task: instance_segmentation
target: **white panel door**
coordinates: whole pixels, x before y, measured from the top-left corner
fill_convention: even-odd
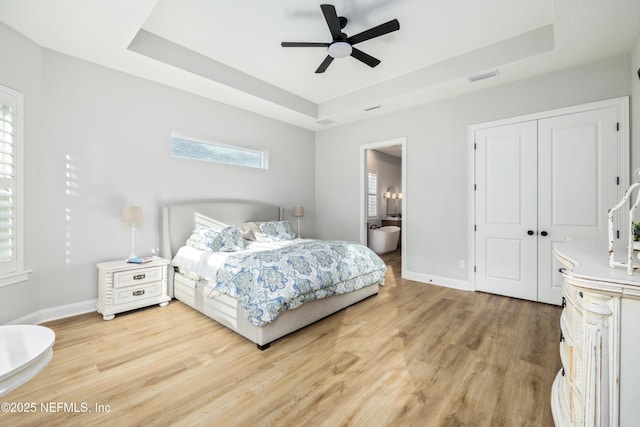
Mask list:
[[[537,219],[537,121],[532,121],[475,131],[476,151],[475,167],[476,175],[476,249],[476,290],[531,300],[537,300],[537,245],[536,241]]]
[[[543,119],[538,122],[538,232],[538,301],[555,304],[561,304],[562,275],[558,272],[561,266],[552,254],[552,245],[568,237],[575,238],[599,238],[607,242],[607,210],[617,203],[618,193],[617,179],[618,175],[618,107],[610,107],[596,110]]]

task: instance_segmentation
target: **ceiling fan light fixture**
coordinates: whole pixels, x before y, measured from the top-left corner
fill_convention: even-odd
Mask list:
[[[339,17],[334,6],[330,4],[321,4],[320,7],[332,37],[332,41],[327,43],[321,42],[281,42],[281,47],[323,47],[327,48],[327,55],[321,64],[315,71],[315,74],[324,73],[335,58],[343,58],[349,56],[359,61],[372,68],[380,64],[380,60],[352,46],[365,41],[382,36],[400,29],[400,25],[397,19],[393,19],[377,26],[373,27],[354,35],[349,36],[341,31],[349,21],[344,17]]]
[[[343,58],[351,55],[352,51],[352,45],[347,42],[342,41],[338,41],[333,43],[328,47],[328,54],[334,58]]]

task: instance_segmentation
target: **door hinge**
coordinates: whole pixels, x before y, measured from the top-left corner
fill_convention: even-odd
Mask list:
[[[477,231],[477,225],[474,225],[474,231]]]
[[[477,184],[474,184],[474,191],[477,191]]]
[[[616,182],[619,187],[620,183],[620,177],[618,177],[620,176],[616,177]]]
[[[474,266],[474,273],[477,272],[477,268],[478,267]]]
[[[618,121],[616,125],[616,130],[619,131],[620,131],[620,124]]]
[[[618,230],[616,230],[616,233],[617,239],[620,239],[620,231]]]
[[[474,142],[474,150],[477,150],[477,143]]]

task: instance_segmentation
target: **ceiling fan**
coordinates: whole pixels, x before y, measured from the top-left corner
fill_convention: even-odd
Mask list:
[[[399,30],[400,26],[397,18],[349,37],[342,30],[348,22],[347,18],[338,16],[335,7],[329,4],[321,4],[321,8],[332,36],[332,42],[323,43],[321,42],[282,42],[281,47],[327,47],[328,55],[315,72],[316,73],[323,73],[335,58],[342,58],[349,55],[371,67],[377,66],[381,61],[354,47],[355,44]]]

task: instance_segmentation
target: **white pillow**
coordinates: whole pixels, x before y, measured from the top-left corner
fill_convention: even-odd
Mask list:
[[[211,250],[211,244],[215,235],[215,231],[209,228],[198,228],[194,229],[191,235],[186,242],[186,246],[205,251],[207,250]]]

